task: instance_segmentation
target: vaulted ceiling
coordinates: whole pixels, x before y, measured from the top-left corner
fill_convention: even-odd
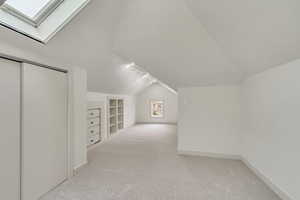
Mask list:
[[[215,0],[99,0],[92,0],[89,4],[62,30],[46,45],[42,45],[4,28],[0,27],[0,52],[10,54],[29,57],[35,60],[49,64],[63,66],[76,66],[86,68],[88,72],[88,85],[90,90],[95,91],[113,93],[131,93],[138,90],[133,88],[138,84],[133,84],[138,77],[132,77],[119,66],[127,63],[134,62],[162,81],[176,89],[182,87],[236,83],[253,74],[300,57],[300,28],[299,24],[300,14],[300,0],[279,0],[275,1],[265,0],[229,0],[225,1]]]

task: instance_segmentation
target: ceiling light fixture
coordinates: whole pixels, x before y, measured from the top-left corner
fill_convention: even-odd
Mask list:
[[[133,63],[131,63],[127,65],[126,64],[126,69],[128,69],[135,66],[135,65],[134,61]]]
[[[148,73],[146,73],[146,74],[142,76],[142,80],[143,79],[147,77],[151,75]]]

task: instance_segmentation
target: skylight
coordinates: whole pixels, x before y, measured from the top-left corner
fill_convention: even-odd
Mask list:
[[[55,9],[63,0],[12,0],[6,0],[5,5],[4,3],[3,9],[13,15],[29,23],[34,26],[38,26],[46,17],[52,13]]]
[[[19,0],[8,0],[4,3],[7,5],[17,10],[30,18],[34,18],[44,7],[52,1],[50,0],[29,0],[25,1]],[[29,5],[31,6],[28,6]]]
[[[0,0],[0,25],[4,26],[17,32],[27,36],[35,40],[45,43],[47,42],[62,28],[83,8],[87,5],[90,0],[6,0],[4,4],[1,7],[2,0]]]

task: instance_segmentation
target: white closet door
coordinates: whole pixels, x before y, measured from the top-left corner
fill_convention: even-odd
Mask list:
[[[20,63],[7,60],[0,58],[0,89],[1,93],[0,98],[0,157],[1,161],[0,166],[0,199],[7,200],[20,200],[20,68],[21,70]]]
[[[22,70],[23,76],[23,106],[22,149],[22,200],[36,200],[65,180],[67,177],[67,75],[64,73],[28,64],[23,64]]]

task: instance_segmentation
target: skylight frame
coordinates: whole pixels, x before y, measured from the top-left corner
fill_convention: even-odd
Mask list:
[[[64,0],[61,5],[56,8],[37,28],[24,21],[10,14],[2,9],[0,9],[0,26],[7,28],[20,34],[43,44],[45,44],[58,32],[76,16],[91,0]],[[0,0],[0,2],[4,0]]]
[[[5,2],[1,8],[1,9],[10,14],[27,23],[35,27],[38,27],[48,16],[52,14],[55,10],[64,0],[51,0],[33,17],[35,18],[31,18],[21,12],[15,8],[6,3]]]

